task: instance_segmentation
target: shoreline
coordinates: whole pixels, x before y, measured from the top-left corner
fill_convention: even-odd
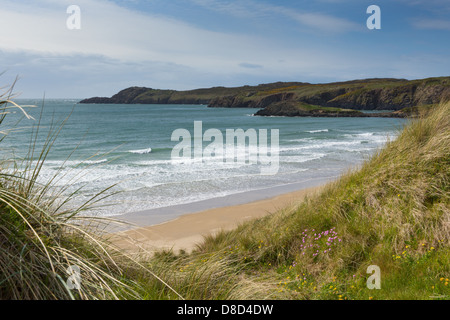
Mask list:
[[[282,209],[298,205],[304,200],[307,195],[311,195],[316,193],[324,187],[325,183],[321,183],[323,184],[306,187],[293,191],[273,196],[265,199],[227,206],[212,208],[182,215],[174,219],[157,224],[145,226],[136,226],[136,228],[112,232],[110,240],[121,249],[127,251],[137,253],[150,254],[156,251],[165,249],[177,252],[181,250],[190,252],[203,240],[205,236],[213,234],[223,230],[226,231],[234,229],[244,222],[254,219],[260,218],[278,211]]]
[[[171,205],[166,207],[156,208],[122,214],[109,217],[114,220],[123,222],[127,225],[118,226],[110,230],[114,233],[138,228],[158,225],[172,221],[177,219],[184,215],[191,214],[213,209],[241,205],[253,202],[265,200],[290,193],[309,188],[321,186],[338,178],[341,174],[333,176],[314,178],[287,184],[240,192],[223,196],[181,204]]]

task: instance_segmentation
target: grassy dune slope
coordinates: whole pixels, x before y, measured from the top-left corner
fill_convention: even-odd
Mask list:
[[[450,102],[439,106],[424,119],[414,120],[402,131],[398,139],[389,143],[358,169],[344,175],[337,181],[327,185],[321,193],[309,199],[298,208],[288,208],[265,218],[244,224],[235,230],[206,239],[192,255],[176,255],[170,252],[162,253],[149,262],[160,271],[162,276],[187,298],[202,299],[226,298],[323,299],[448,299],[450,293],[448,281],[450,274],[450,194],[449,190],[450,170]],[[366,285],[369,265],[378,265],[381,271],[381,290],[369,290]],[[160,298],[167,297],[163,292],[152,285],[150,280],[147,284],[148,298]],[[146,282],[144,275],[140,281]]]

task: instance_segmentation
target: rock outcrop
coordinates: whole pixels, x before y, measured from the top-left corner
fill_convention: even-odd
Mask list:
[[[247,86],[232,88],[218,87],[185,91],[167,90],[161,90],[142,87],[132,87],[121,91],[110,98],[102,97],[97,97],[84,100],[79,103],[118,104],[207,104],[212,108],[255,108],[263,109],[255,114],[260,115],[267,115],[305,116],[332,116],[333,114],[325,111],[319,112],[317,107],[357,110],[385,110],[396,111],[417,106],[437,104],[443,101],[450,100],[450,77],[442,77],[417,80],[393,79],[370,79],[324,84],[313,84],[297,82],[280,82],[255,86]],[[297,108],[299,103],[315,106],[314,111],[310,108],[305,110]],[[384,112],[377,116],[398,116],[403,113],[394,114]],[[373,115],[359,115],[355,112],[353,116],[361,116],[368,117]],[[345,116],[352,116],[349,112],[345,110]],[[335,111],[342,116],[343,112]]]
[[[364,113],[357,110],[328,107],[322,107],[304,104],[300,102],[292,101],[283,101],[271,105],[258,111],[255,115],[258,116],[274,116],[297,117],[392,117],[403,118],[407,116],[406,114],[402,113],[390,112],[368,113]]]

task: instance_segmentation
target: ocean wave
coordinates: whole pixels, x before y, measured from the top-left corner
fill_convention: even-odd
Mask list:
[[[108,162],[108,159],[102,159],[100,160],[90,160],[82,161],[79,163],[83,164],[87,164],[89,165],[94,164],[99,164]]]
[[[377,136],[377,134],[372,132],[366,132],[364,133],[354,133],[346,134],[342,135],[345,137],[356,138],[368,138],[372,137]]]
[[[314,143],[311,143],[298,146],[293,146],[281,147],[280,150],[281,153],[290,152],[295,152],[308,150],[312,150],[323,149],[329,151],[330,148],[333,148],[338,149],[347,146],[360,145],[360,141],[358,140],[342,141],[334,141],[326,140],[322,142],[315,141]]]
[[[319,130],[315,130],[307,131],[305,132],[312,133],[316,133],[329,132],[329,129],[321,129]]]
[[[323,158],[327,156],[327,154],[323,153],[313,153],[315,154],[302,155],[286,156],[282,156],[280,160],[281,160],[281,163],[302,163]]]
[[[286,140],[289,142],[307,142],[314,141],[317,139],[310,137],[306,138],[294,139]]]
[[[148,154],[152,152],[152,148],[146,148],[148,149],[134,150],[130,150],[127,152],[134,154]]]
[[[100,159],[98,160],[46,160],[44,164],[53,168],[68,167],[74,167],[82,165],[92,165],[105,163],[109,161],[108,159]]]

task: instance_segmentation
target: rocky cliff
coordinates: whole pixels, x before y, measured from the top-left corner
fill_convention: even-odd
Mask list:
[[[232,96],[215,98],[210,103],[209,107],[251,107],[263,109],[282,101],[295,101],[317,106],[359,110],[399,110],[404,108],[427,104],[436,104],[443,100],[450,100],[450,77],[407,81],[396,79],[371,79],[347,82],[324,84],[313,84],[287,88],[279,88],[276,93],[269,92],[260,92],[252,97]],[[270,110],[279,110],[279,108],[272,108]]]
[[[440,77],[416,80],[394,79],[370,79],[324,84],[313,84],[297,82],[280,82],[255,86],[247,86],[232,88],[218,87],[185,91],[167,90],[161,90],[142,87],[132,87],[121,91],[110,98],[97,97],[84,100],[79,103],[136,104],[207,104],[212,108],[255,108],[262,109],[256,115],[266,115],[311,116],[331,116],[333,113],[319,112],[317,108],[337,108],[333,111],[343,114],[339,109],[362,110],[387,110],[396,111],[417,106],[437,104],[442,101],[450,100],[450,77]],[[309,107],[305,109],[305,105],[314,106],[313,110]],[[354,113],[353,116],[367,116]],[[347,110],[346,116],[352,115]],[[300,102],[301,108],[297,108]]]

